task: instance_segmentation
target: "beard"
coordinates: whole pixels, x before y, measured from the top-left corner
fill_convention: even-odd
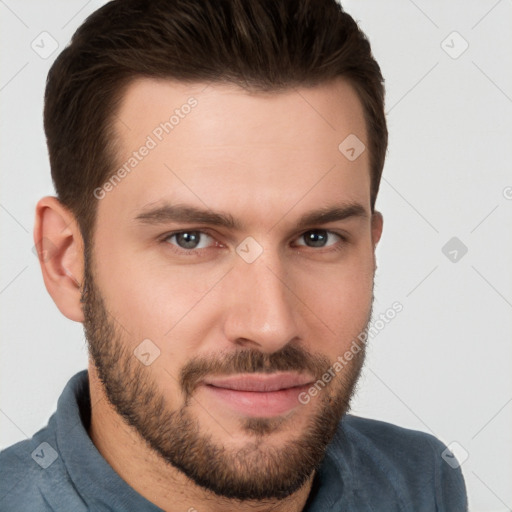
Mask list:
[[[365,353],[364,346],[312,402],[319,401],[299,437],[283,442],[279,447],[267,441],[271,434],[289,428],[292,422],[281,416],[270,418],[245,418],[240,421],[240,427],[250,440],[242,447],[230,447],[214,439],[200,423],[191,410],[195,389],[206,375],[285,371],[310,372],[318,380],[333,364],[326,356],[309,353],[302,348],[288,344],[278,352],[270,353],[249,349],[191,359],[180,371],[176,379],[185,398],[181,407],[173,409],[148,367],[144,366],[134,355],[127,335],[118,328],[93,280],[92,259],[86,251],[82,300],[84,316],[84,329],[91,357],[103,386],[106,397],[116,411],[138,434],[161,459],[183,473],[197,485],[222,497],[239,501],[250,500],[284,499],[300,489],[319,467],[341,419],[348,410],[350,401],[364,361]],[[371,307],[367,322],[360,332],[369,326]]]

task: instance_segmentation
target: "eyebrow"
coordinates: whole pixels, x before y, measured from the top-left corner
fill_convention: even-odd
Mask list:
[[[238,221],[230,214],[222,212],[217,212],[207,209],[203,209],[191,206],[164,204],[142,211],[136,215],[134,220],[142,224],[157,225],[173,222],[177,222],[208,225],[222,227],[230,229],[241,230],[242,224]],[[365,219],[369,217],[367,210],[359,203],[352,202],[339,205],[328,206],[303,214],[294,226],[299,229],[321,224],[353,218],[358,218]]]
[[[240,225],[230,214],[212,211],[207,209],[202,209],[191,206],[165,204],[148,210],[144,210],[135,217],[135,220],[141,223],[158,225],[170,222],[179,222],[205,224],[225,227],[232,229],[239,229]]]
[[[352,202],[346,204],[326,207],[310,212],[306,213],[298,220],[297,225],[301,228],[319,224],[325,224],[330,222],[339,221],[351,218],[356,218],[365,219],[369,217],[367,210],[359,203]]]

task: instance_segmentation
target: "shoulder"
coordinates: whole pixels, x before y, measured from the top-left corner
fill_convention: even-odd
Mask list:
[[[0,452],[0,511],[5,512],[17,512],[24,510],[53,511],[65,503],[74,506],[73,510],[83,510],[81,500],[72,489],[71,483],[62,459],[59,455],[55,437],[51,428],[45,427],[36,433],[32,438],[17,443],[5,449]]]
[[[457,463],[453,464],[453,457],[447,459],[447,454],[451,455],[445,444],[431,434],[404,428],[385,422],[348,415],[341,422],[337,435],[340,451],[348,451],[352,465],[351,471],[355,472],[359,481],[364,481],[377,492],[392,494],[395,501],[403,504],[403,509],[412,506],[417,510],[433,510],[454,512],[467,511],[466,491],[461,469]]]

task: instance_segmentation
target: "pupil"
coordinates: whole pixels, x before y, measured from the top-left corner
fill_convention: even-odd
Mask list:
[[[327,239],[327,233],[324,231],[311,231],[306,234],[306,244],[313,247],[323,247]]]
[[[176,235],[177,241],[180,246],[184,248],[189,248],[193,249],[198,245],[199,241],[199,232],[183,232],[185,233],[180,233]]]

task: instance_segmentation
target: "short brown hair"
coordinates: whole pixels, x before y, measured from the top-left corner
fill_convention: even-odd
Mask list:
[[[45,98],[44,121],[53,181],[59,200],[75,215],[86,243],[92,235],[97,206],[93,190],[103,184],[114,171],[115,143],[112,129],[116,111],[126,86],[134,79],[140,77],[168,78],[188,82],[230,82],[252,90],[275,91],[298,86],[311,86],[343,76],[356,90],[364,108],[369,148],[371,180],[371,207],[373,212],[379,187],[387,146],[387,129],[384,108],[384,86],[380,68],[372,55],[369,42],[356,23],[335,0],[113,0],[88,17],[56,60],[48,74]]]

